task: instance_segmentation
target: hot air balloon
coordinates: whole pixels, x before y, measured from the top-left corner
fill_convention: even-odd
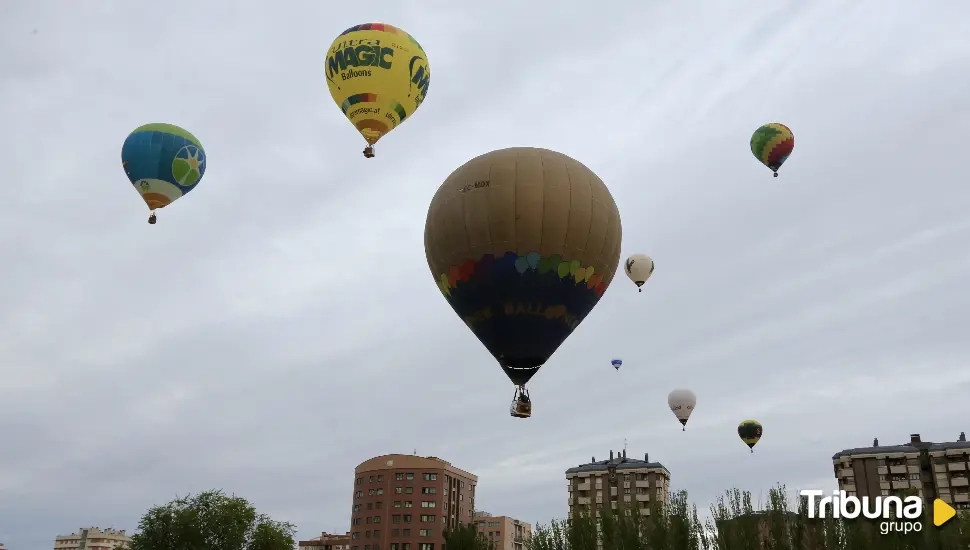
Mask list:
[[[614,359],[611,361],[611,365],[618,371],[620,367],[621,367],[623,363],[621,359]]]
[[[753,420],[743,420],[738,427],[738,435],[751,451],[753,454],[753,448],[758,442],[762,436],[763,429],[761,424],[757,421]]]
[[[625,270],[629,278],[635,283],[639,290],[638,291],[642,292],[642,286],[650,277],[654,271],[655,267],[654,261],[651,257],[644,254],[634,254],[627,259],[625,263]]]
[[[685,431],[688,420],[696,404],[696,395],[690,389],[675,389],[668,394],[668,406],[675,415],[682,425],[682,431]]]
[[[206,155],[200,141],[188,131],[172,124],[154,123],[136,128],[126,139],[122,147],[122,166],[130,181],[151,210],[149,224],[155,224],[157,220],[155,210],[163,208],[194,189],[200,181],[206,170]]]
[[[778,177],[778,171],[792,152],[794,145],[794,135],[788,127],[780,123],[770,123],[762,126],[755,131],[750,140],[751,151],[758,160],[773,171],[774,177]]]
[[[513,417],[525,418],[531,416],[531,403],[525,385],[589,313],[609,286],[618,265],[621,239],[621,224],[616,205],[604,182],[583,164],[563,154],[544,149],[519,147],[494,151],[472,159],[453,172],[438,189],[430,205],[425,228],[425,254],[435,280],[449,304],[493,356],[517,389],[510,412]]]
[[[377,141],[412,116],[425,99],[430,85],[430,69],[427,55],[415,39],[402,29],[384,23],[366,23],[349,28],[337,37],[328,50],[326,73],[328,87],[334,101],[367,142],[364,157],[372,158]]]

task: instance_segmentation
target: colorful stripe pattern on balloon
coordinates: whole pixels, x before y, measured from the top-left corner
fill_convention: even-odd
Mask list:
[[[417,41],[408,33],[401,29],[385,23],[365,23],[350,28],[341,33],[339,36],[343,36],[356,31],[379,31],[386,32],[400,36],[406,37],[420,49],[421,49],[423,53],[423,49]]]
[[[602,275],[595,274],[593,266],[582,266],[579,261],[563,259],[560,255],[554,255],[543,258],[536,251],[521,257],[513,252],[509,252],[498,258],[490,254],[485,255],[476,262],[469,260],[450,268],[449,272],[440,274],[438,286],[447,299],[451,294],[451,290],[457,287],[459,282],[467,282],[477,273],[481,275],[494,270],[515,269],[521,276],[529,272],[535,272],[540,275],[550,273],[563,280],[571,280],[577,285],[584,282],[584,287],[600,298],[608,286],[602,280]]]
[[[772,170],[777,171],[784,163],[792,152],[794,145],[794,135],[788,127],[780,123],[770,123],[762,126],[755,131],[750,142],[752,152],[757,159]]]

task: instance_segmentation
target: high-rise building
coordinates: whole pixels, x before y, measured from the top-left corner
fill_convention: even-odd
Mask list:
[[[443,532],[460,523],[472,523],[477,476],[455,467],[440,458],[397,454],[390,454],[369,459],[355,468],[352,514],[350,532],[350,550],[442,550],[444,542]]]
[[[304,541],[298,541],[298,549],[303,550],[350,550],[350,532],[342,535],[334,534],[323,532],[320,536]]]
[[[81,528],[78,532],[67,535],[60,535],[55,538],[54,550],[111,550],[124,548],[129,546],[133,539],[125,534],[125,530],[115,530],[110,528],[103,530],[97,527]]]
[[[573,517],[575,513],[587,509],[596,510],[595,516],[600,517],[604,503],[610,503],[611,509],[617,509],[621,502],[629,513],[634,508],[639,509],[641,515],[649,515],[651,502],[666,503],[669,492],[670,473],[662,464],[649,461],[649,457],[646,453],[643,460],[627,458],[625,450],[615,456],[611,450],[609,460],[596,461],[593,456],[591,462],[565,470],[569,493],[569,517]]]
[[[532,527],[529,523],[505,516],[494,516],[486,512],[474,512],[474,519],[478,532],[494,543],[494,550],[524,550],[525,541],[531,537]]]
[[[4,544],[5,543],[0,542],[0,550],[7,550]]]
[[[832,456],[834,471],[840,489],[846,491],[847,495],[866,496],[900,496],[915,494],[928,501],[939,498],[958,509],[970,509],[970,478],[970,443],[966,439],[965,433],[961,432],[956,442],[936,443],[922,441],[919,434],[912,434],[909,443],[899,445],[881,446],[876,438],[872,446],[844,450]]]

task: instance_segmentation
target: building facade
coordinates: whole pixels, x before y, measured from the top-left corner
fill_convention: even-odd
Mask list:
[[[343,535],[331,534],[324,532],[320,536],[304,541],[298,541],[298,548],[301,550],[350,550],[350,531]]]
[[[350,550],[442,550],[444,542],[443,532],[460,523],[472,523],[477,476],[453,466],[448,462],[436,457],[422,457],[411,455],[391,454],[370,459],[355,467],[350,534]]]
[[[882,447],[875,438],[872,446],[843,450],[832,457],[834,471],[839,487],[849,495],[864,496],[902,496],[914,493],[929,502],[938,497],[960,511],[970,509],[970,444],[966,439],[965,433],[961,432],[956,442],[935,443],[922,441],[919,434],[911,434],[909,443]]]
[[[669,493],[670,472],[660,463],[649,461],[649,457],[646,453],[643,460],[628,458],[625,450],[615,455],[611,450],[609,460],[596,461],[593,456],[591,462],[565,470],[569,494],[569,518],[581,511],[595,510],[595,517],[601,517],[601,511],[607,503],[614,510],[621,506],[629,513],[636,508],[641,515],[649,515],[652,503],[666,503]]]
[[[125,548],[129,546],[132,540],[123,530],[106,529],[102,530],[96,526],[87,528],[81,528],[78,532],[67,535],[60,535],[55,538],[54,550],[111,550]]]
[[[505,516],[494,516],[486,512],[474,512],[474,519],[478,532],[494,544],[494,550],[524,550],[526,541],[531,537],[532,527],[529,523]]]

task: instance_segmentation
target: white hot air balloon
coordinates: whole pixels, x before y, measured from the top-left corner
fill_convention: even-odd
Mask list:
[[[691,390],[685,389],[674,389],[668,396],[668,404],[670,408],[682,425],[684,432],[689,418],[696,405],[696,396]]]
[[[642,286],[650,277],[654,271],[655,266],[653,260],[650,256],[643,254],[634,254],[627,259],[624,265],[625,271],[629,278],[635,283],[638,288]],[[642,287],[638,290],[642,292]]]

